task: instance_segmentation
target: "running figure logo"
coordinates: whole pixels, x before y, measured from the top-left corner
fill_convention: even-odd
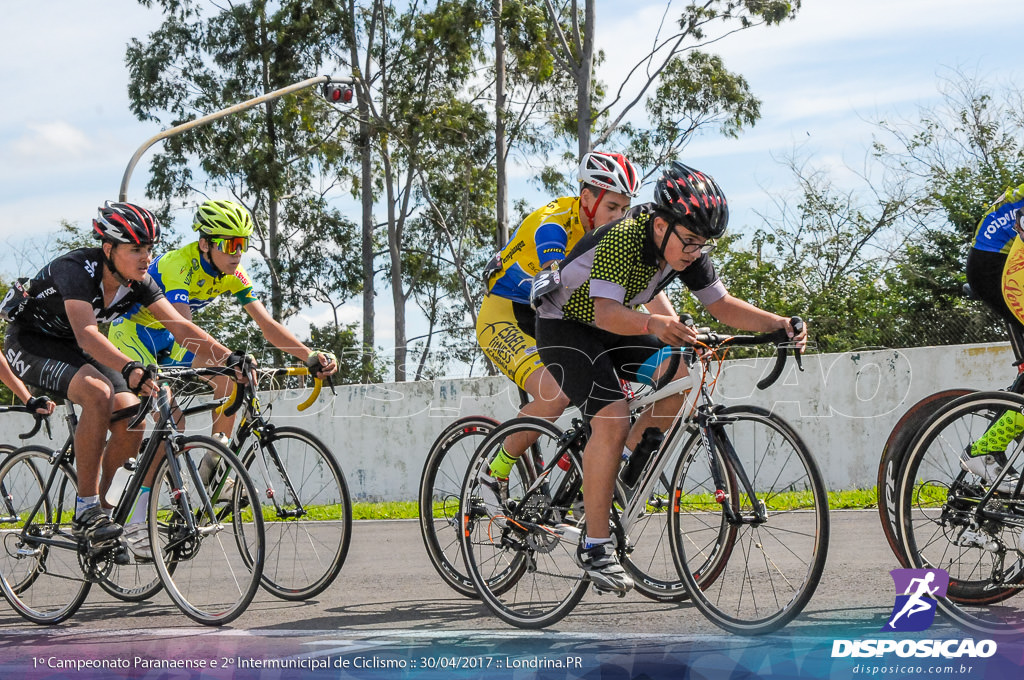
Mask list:
[[[890,572],[894,581],[897,594],[891,617],[881,630],[886,631],[914,632],[926,630],[934,621],[937,606],[936,599],[945,596],[949,582],[948,572],[942,569],[895,569]]]

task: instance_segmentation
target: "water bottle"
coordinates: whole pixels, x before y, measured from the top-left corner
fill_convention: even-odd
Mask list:
[[[200,479],[205,486],[209,486],[213,479],[221,458],[220,454],[212,451],[207,451],[204,455],[198,468]]]
[[[221,459],[221,455],[215,451],[209,450],[203,457],[199,465],[198,471],[201,479],[204,485],[209,486],[215,477]],[[231,449],[231,439],[225,433],[217,432],[211,437],[226,448]]]
[[[131,458],[115,471],[110,485],[105,495],[106,503],[112,506],[117,506],[136,468],[136,460]]]
[[[644,432],[641,440],[632,454],[625,463],[621,470],[620,477],[625,484],[631,487],[635,486],[642,471],[652,453],[659,448],[664,439],[664,435],[657,427],[648,427]]]

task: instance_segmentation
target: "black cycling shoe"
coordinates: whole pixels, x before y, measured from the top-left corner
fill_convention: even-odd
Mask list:
[[[76,515],[73,519],[71,525],[73,535],[80,540],[88,540],[94,547],[115,541],[123,532],[123,527],[110,519],[100,506],[96,505],[84,510],[80,516]]]

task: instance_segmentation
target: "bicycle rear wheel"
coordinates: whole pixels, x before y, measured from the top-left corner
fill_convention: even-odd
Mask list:
[[[482,416],[468,416],[452,423],[435,439],[424,464],[419,487],[419,517],[421,534],[431,563],[445,582],[461,595],[476,598],[477,594],[465,567],[459,540],[458,510],[461,486],[476,448],[499,423],[494,419]]]
[[[942,568],[950,574],[946,598],[939,598],[938,605],[951,619],[974,630],[992,633],[1019,632],[1024,626],[1024,559],[1018,549],[1024,518],[1024,500],[997,493],[986,503],[982,517],[976,512],[987,488],[981,480],[961,468],[959,458],[965,448],[982,436],[1006,410],[1024,411],[1024,396],[1004,392],[979,392],[959,398],[934,415],[922,428],[917,439],[911,444],[900,479],[897,510],[904,548],[914,568]],[[1011,453],[1022,445],[1019,437],[1008,446]]]
[[[628,536],[631,550],[621,563],[634,580],[634,590],[649,598],[661,602],[679,602],[690,598],[689,592],[678,571],[670,537],[669,505],[673,500],[671,475],[677,466],[681,456],[693,458],[699,441],[699,436],[695,432],[685,444],[667,456],[658,482],[638,517],[631,522]],[[689,522],[679,524],[683,533],[676,536],[676,540],[687,540],[693,549],[689,553],[690,559],[701,561],[691,567],[701,584],[709,583],[717,574],[719,565],[727,559],[735,532],[725,520],[716,504],[717,514],[699,513],[690,508]],[[707,493],[707,479],[694,479],[691,475],[688,479],[695,488],[682,493],[684,499]],[[629,492],[627,486],[617,493]]]
[[[4,519],[14,520],[0,524],[0,587],[8,601],[21,616],[37,624],[57,624],[72,616],[86,599],[91,584],[83,575],[76,538],[71,534],[71,521],[74,515],[77,486],[74,470],[62,462],[51,487],[46,491],[45,485],[52,468],[50,461],[52,451],[40,446],[27,446],[9,455],[0,466],[0,484],[5,489]],[[41,540],[54,541],[61,545],[48,545]],[[37,511],[32,510],[44,498]]]
[[[877,477],[878,511],[883,532],[890,547],[902,567],[909,567],[909,560],[903,551],[899,534],[900,527],[896,517],[896,494],[899,481],[899,475],[903,468],[903,462],[910,444],[914,441],[920,429],[929,418],[954,399],[973,392],[967,389],[949,389],[929,395],[910,407],[893,428],[884,446],[880,459]]]
[[[262,513],[252,510],[259,507],[255,487],[236,455],[211,438],[195,435],[180,438],[175,453],[181,472],[180,487],[173,478],[169,461],[165,458],[160,464],[150,497],[149,527],[157,571],[170,597],[186,616],[204,625],[220,625],[232,621],[244,612],[259,587],[265,556],[265,539]],[[198,468],[206,453],[220,456],[220,468],[225,472],[217,476],[210,492],[213,515],[206,507],[200,494]]]
[[[309,599],[327,589],[338,575],[345,560],[351,539],[352,505],[345,477],[333,455],[323,442],[307,431],[292,427],[277,427],[265,435],[254,440],[242,459],[260,497],[266,540],[266,555],[261,584],[267,591],[279,598],[292,601]]]
[[[701,549],[692,545],[687,528],[696,522],[711,529],[705,533],[713,536],[723,509],[715,496],[693,496],[699,482],[710,478],[709,460],[702,440],[694,455],[682,457],[673,477],[674,490],[680,500],[670,507],[670,538],[694,604],[716,625],[735,634],[756,635],[778,630],[802,611],[818,584],[826,561],[829,533],[827,492],[815,461],[798,435],[781,419],[761,408],[742,406],[719,410],[712,426],[717,446],[723,447],[723,459],[739,464],[732,470],[737,486],[735,491],[725,490],[725,498],[740,514],[740,521],[730,523],[735,534],[729,543],[729,554],[715,565],[715,579],[701,579],[691,566],[708,563],[708,558],[694,559],[690,556]],[[755,496],[751,498],[741,480],[747,476]],[[755,510],[764,509],[765,521],[755,519]],[[735,462],[724,452],[735,451]]]
[[[567,471],[557,465],[561,429],[538,418],[517,418],[495,428],[474,455],[464,478],[460,503],[461,541],[466,567],[476,590],[486,605],[503,621],[520,628],[540,628],[561,620],[583,597],[587,584],[582,569],[574,562],[583,524],[578,492],[582,477],[577,461],[571,458]],[[523,473],[524,466],[515,466],[508,480],[508,500],[503,517],[490,517],[479,512],[478,476],[483,472],[507,436],[526,433],[536,436],[536,444],[548,465],[537,480],[527,479]]]

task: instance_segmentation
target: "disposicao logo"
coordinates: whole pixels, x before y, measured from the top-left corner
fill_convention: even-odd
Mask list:
[[[949,573],[941,569],[895,569],[890,572],[895,584],[896,596],[892,612],[886,624],[881,630],[885,632],[916,632],[925,630],[931,626],[935,618],[938,598],[945,597],[949,583]],[[900,657],[935,658],[989,658],[997,652],[997,644],[994,640],[952,639],[947,640],[931,639],[914,640],[863,639],[859,640],[834,640],[831,657],[882,657],[888,654],[894,654]]]
[[[893,569],[890,573],[894,581],[897,594],[891,616],[881,630],[887,632],[916,632],[925,630],[931,626],[935,618],[937,606],[936,598],[945,597],[949,583],[949,573],[942,569]]]

